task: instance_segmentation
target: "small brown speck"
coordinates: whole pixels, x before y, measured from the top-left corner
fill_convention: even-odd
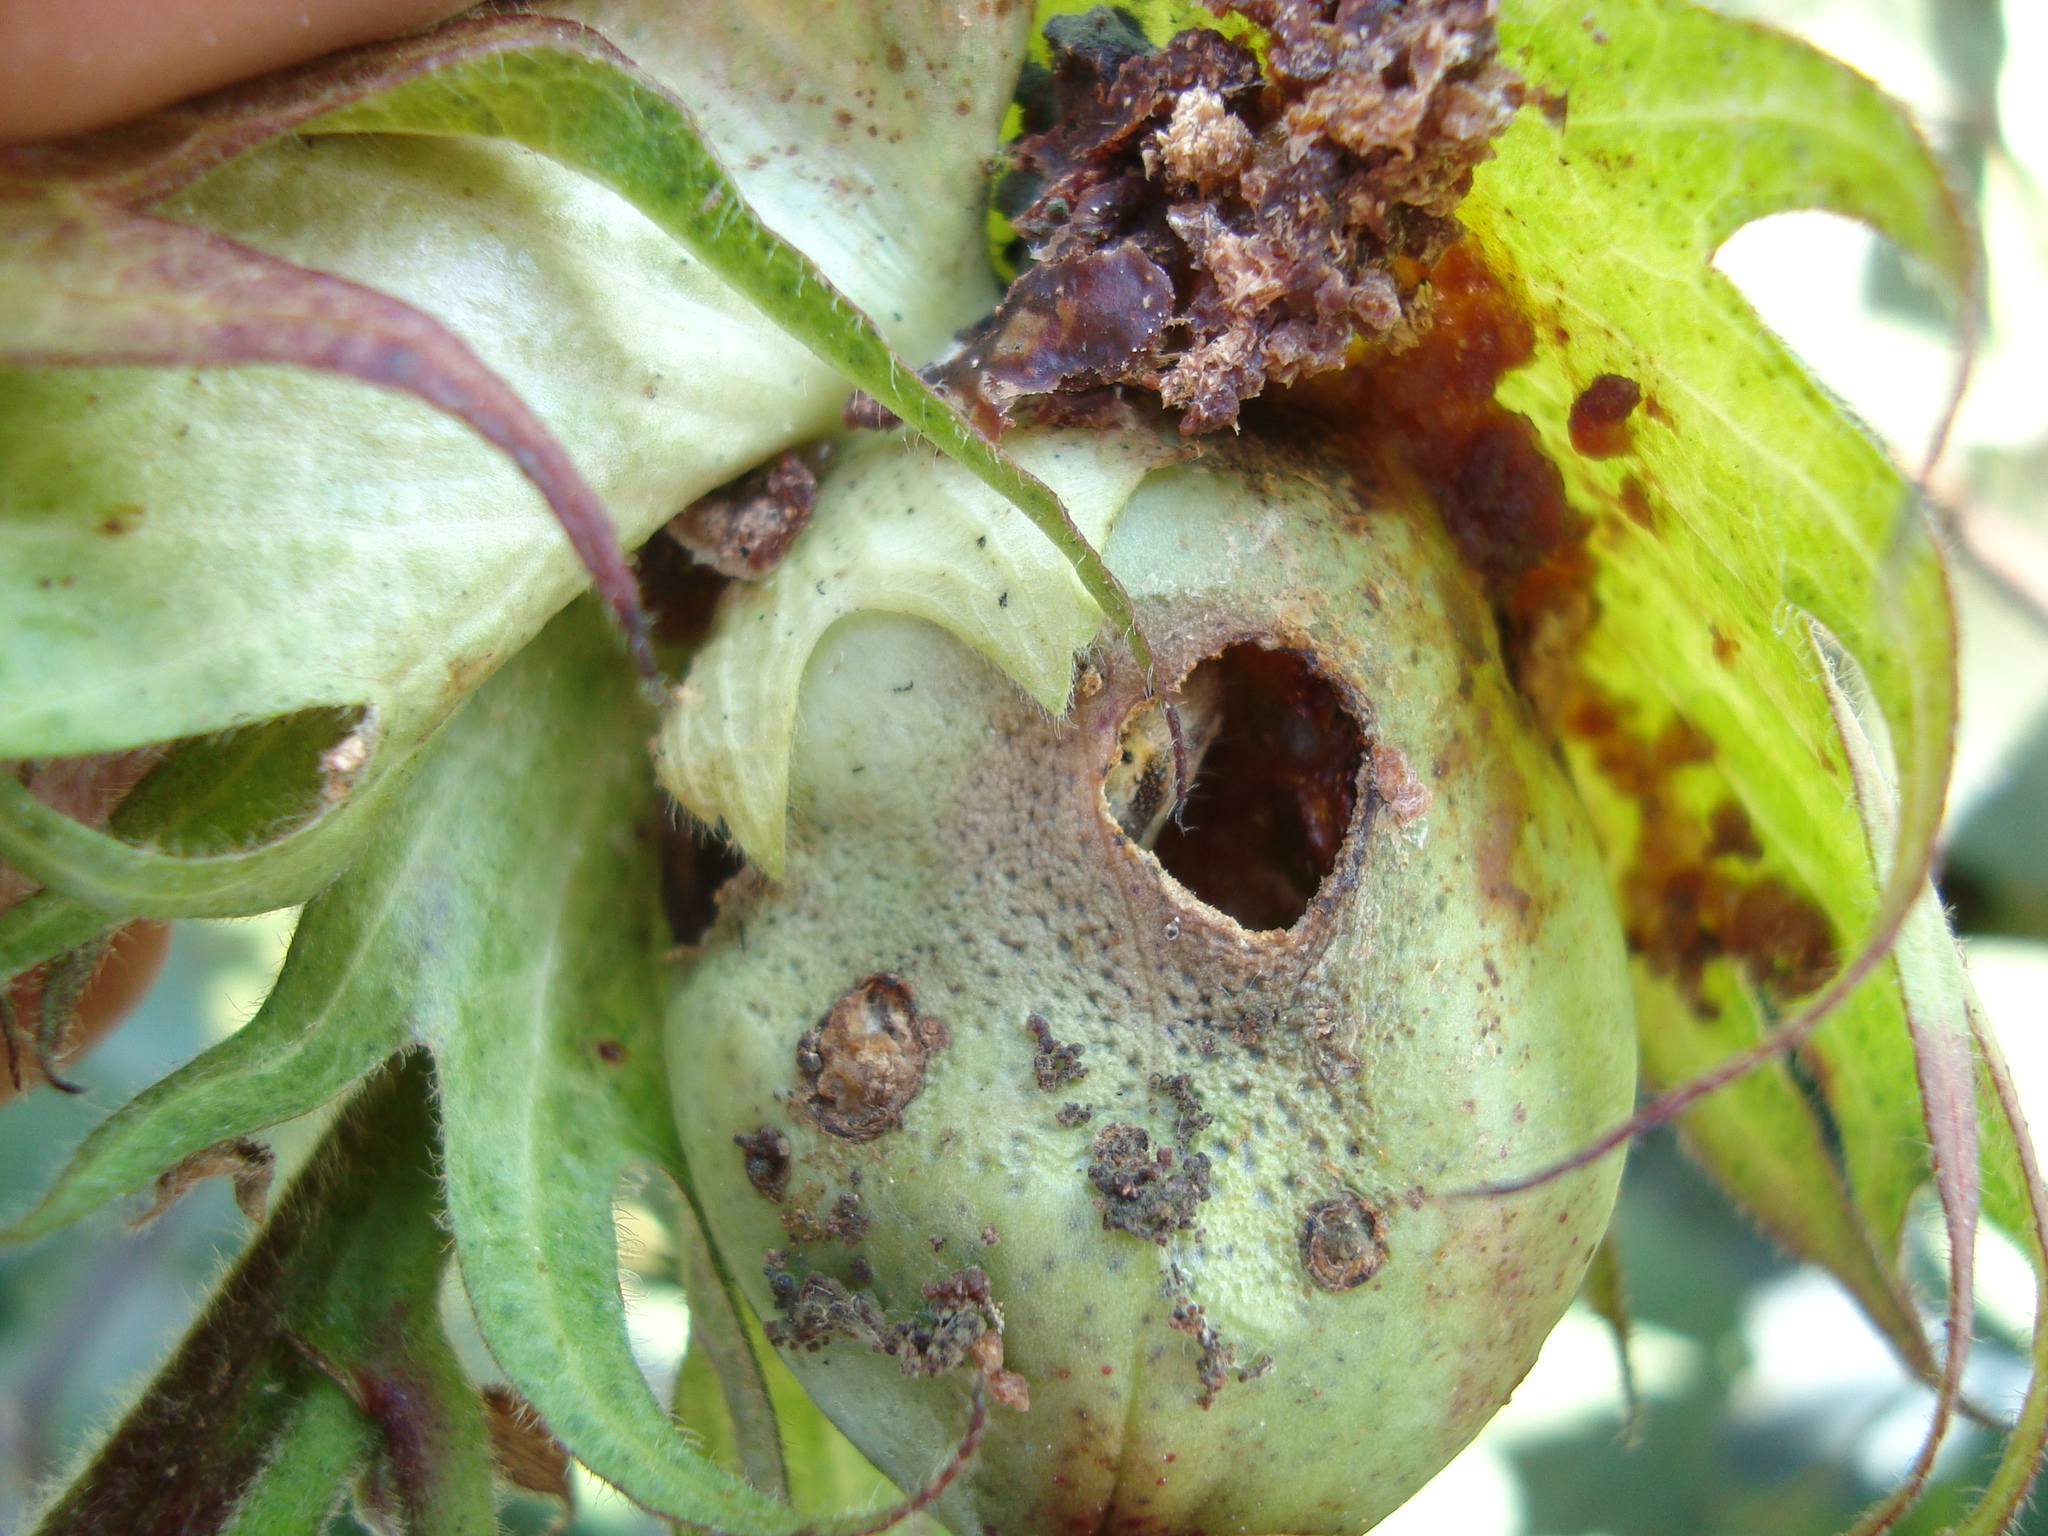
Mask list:
[[[736,1136],[732,1139],[745,1155],[745,1173],[750,1185],[766,1199],[779,1203],[784,1197],[790,1173],[790,1145],[786,1136],[774,1128],[764,1126],[749,1135]]]
[[[998,1229],[993,1223],[983,1225],[980,1234],[980,1240],[985,1247],[995,1247],[1000,1241],[1000,1234]]]

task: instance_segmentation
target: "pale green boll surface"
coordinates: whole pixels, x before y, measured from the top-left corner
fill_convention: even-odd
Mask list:
[[[1621,936],[1581,808],[1507,683],[1483,601],[1431,516],[1360,508],[1343,476],[1266,462],[1235,471],[1186,466],[1150,476],[1121,515],[1105,553],[1132,592],[1168,677],[1232,642],[1302,649],[1344,691],[1370,742],[1398,749],[1431,794],[1425,818],[1403,827],[1378,795],[1363,791],[1336,868],[1293,929],[1252,934],[1194,897],[1115,831],[1100,786],[1141,687],[1126,657],[1098,657],[1104,685],[1054,720],[976,652],[929,622],[873,612],[842,619],[823,638],[805,672],[793,755],[787,864],[780,880],[742,874],[673,999],[668,1040],[679,1122],[714,1237],[762,1316],[774,1316],[764,1256],[857,1285],[856,1257],[890,1320],[917,1312],[921,1286],[978,1264],[1005,1314],[1006,1365],[1029,1381],[1029,1411],[997,1407],[982,1452],[938,1508],[955,1532],[1343,1532],[1375,1524],[1452,1457],[1508,1396],[1571,1298],[1609,1217],[1619,1158],[1511,1198],[1441,1198],[1542,1165],[1625,1115],[1634,1087],[1633,1024]],[[946,1032],[896,1130],[847,1142],[796,1113],[798,1041],[840,997],[877,971],[900,975]],[[931,1379],[906,1378],[894,1359],[845,1338],[785,1355],[828,1414],[893,1478],[916,1485],[962,1433],[971,1366]],[[1174,1141],[1174,1104],[1149,1086],[1153,1073],[1185,1073],[1213,1121],[1190,1144],[1212,1160],[1213,1195],[1162,1245],[1103,1224],[1089,1148],[1112,1121]],[[1354,1289],[1323,1290],[1303,1264],[1307,1208],[1350,1191],[1379,1212],[1385,1261]],[[1224,1381],[1205,1409],[1197,1337],[1168,1325],[1177,1301],[1197,1303],[1240,1367],[1271,1356],[1267,1375]],[[868,1226],[859,1244],[791,1241],[781,1217],[798,1205],[824,1216],[855,1176]],[[751,1187],[734,1136],[781,1131],[793,1150],[786,1199],[775,1204]],[[1033,1012],[1063,1041],[1085,1043],[1086,1079],[1043,1091],[1033,1076]],[[1096,1111],[1078,1128],[1055,1119],[1070,1098]]]

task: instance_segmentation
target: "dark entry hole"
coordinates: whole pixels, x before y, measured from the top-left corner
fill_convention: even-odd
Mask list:
[[[746,865],[736,846],[712,834],[664,795],[660,849],[662,906],[676,944],[695,945],[716,921],[719,890]]]
[[[1181,699],[1220,718],[1183,724],[1192,739],[1214,732],[1195,769],[1192,788],[1179,827],[1167,820],[1152,847],[1163,867],[1200,899],[1253,930],[1288,929],[1301,917],[1336,861],[1352,818],[1365,745],[1362,731],[1333,685],[1317,674],[1300,652],[1237,644],[1198,664],[1178,690]]]

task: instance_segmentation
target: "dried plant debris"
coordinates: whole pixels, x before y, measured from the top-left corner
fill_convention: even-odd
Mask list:
[[[151,1205],[131,1221],[131,1227],[144,1227],[168,1210],[201,1181],[218,1175],[231,1178],[236,1207],[253,1223],[261,1224],[266,1216],[268,1194],[274,1169],[274,1154],[267,1144],[248,1138],[234,1138],[191,1153],[158,1176],[154,1184]]]
[[[1305,1211],[1300,1237],[1300,1252],[1305,1267],[1316,1286],[1329,1291],[1346,1291],[1366,1282],[1379,1270],[1388,1255],[1383,1236],[1384,1214],[1355,1194],[1315,1202]]]
[[[493,1465],[499,1476],[516,1488],[569,1503],[573,1502],[569,1478],[569,1454],[531,1405],[510,1386],[494,1383],[483,1386],[481,1394]]]
[[[702,564],[736,580],[759,580],[772,571],[809,520],[816,504],[818,482],[812,466],[797,450],[786,450],[766,465],[697,499],[667,524],[667,532]]]
[[[1148,1132],[1138,1127],[1113,1122],[1102,1129],[1092,1144],[1088,1178],[1101,1195],[1097,1202],[1104,1230],[1121,1230],[1163,1245],[1173,1233],[1193,1227],[1199,1205],[1212,1196],[1210,1161],[1205,1155],[1190,1152],[1178,1160],[1172,1147],[1153,1148]]]
[[[1353,336],[1401,345],[1425,319],[1418,279],[1460,232],[1452,214],[1524,97],[1519,81],[1496,59],[1496,0],[1208,0],[1215,11],[1247,17],[1270,34],[1266,61],[1213,30],[1189,29],[1154,51],[1134,23],[1105,8],[1047,23],[1053,63],[1019,88],[1027,130],[1011,148],[1012,170],[997,194],[1032,259],[994,316],[931,374],[990,433],[1016,421],[1020,402],[1039,418],[1048,397],[1133,385],[1156,392],[1191,435],[1235,426],[1241,402],[1272,386],[1341,367]]]
[[[1085,1079],[1088,1069],[1079,1062],[1087,1048],[1085,1044],[1060,1042],[1054,1037],[1048,1020],[1042,1014],[1032,1013],[1025,1023],[1037,1043],[1032,1065],[1034,1078],[1039,1089],[1050,1092],[1065,1084]]]
[[[849,1191],[836,1197],[828,1216],[821,1218],[805,1207],[795,1206],[782,1213],[782,1225],[792,1240],[801,1243],[837,1240],[849,1247],[859,1245],[866,1233],[871,1220],[862,1209],[859,1194]]]
[[[856,1142],[871,1140],[901,1125],[903,1110],[922,1088],[927,1056],[949,1043],[943,1023],[920,1015],[910,988],[900,977],[877,972],[837,999],[822,1021],[800,1038],[795,1057],[802,1088],[790,1100],[792,1109],[835,1137]]]
[[[814,1273],[799,1281],[785,1269],[787,1254],[771,1249],[764,1269],[778,1313],[763,1325],[768,1339],[778,1347],[816,1352],[833,1338],[844,1338],[895,1358],[905,1376],[934,1377],[967,1364],[982,1374],[994,1399],[1021,1411],[1030,1404],[1025,1378],[1003,1367],[1003,1313],[993,1299],[989,1278],[980,1267],[968,1267],[921,1288],[923,1306],[913,1316],[891,1322],[871,1293],[851,1290],[830,1275]]]
[[[785,1197],[791,1169],[791,1151],[788,1139],[781,1131],[763,1125],[751,1134],[734,1136],[733,1140],[743,1153],[746,1179],[755,1191],[770,1201],[779,1202]]]
[[[1176,1301],[1168,1326],[1189,1335],[1201,1349],[1196,1368],[1202,1390],[1196,1402],[1205,1411],[1212,1406],[1221,1390],[1231,1379],[1246,1383],[1267,1374],[1275,1367],[1272,1355],[1263,1352],[1246,1365],[1238,1366],[1236,1346],[1222,1338],[1214,1326],[1206,1320],[1203,1306],[1183,1297]]]

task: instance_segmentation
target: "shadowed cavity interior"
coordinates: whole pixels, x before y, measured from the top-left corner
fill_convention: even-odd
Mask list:
[[[1303,653],[1241,642],[1199,663],[1179,689],[1181,697],[1210,700],[1219,717],[1177,824],[1169,818],[1152,847],[1162,866],[1198,898],[1253,930],[1286,929],[1298,921],[1333,867],[1352,819],[1365,747],[1363,734],[1336,687],[1317,673]]]

